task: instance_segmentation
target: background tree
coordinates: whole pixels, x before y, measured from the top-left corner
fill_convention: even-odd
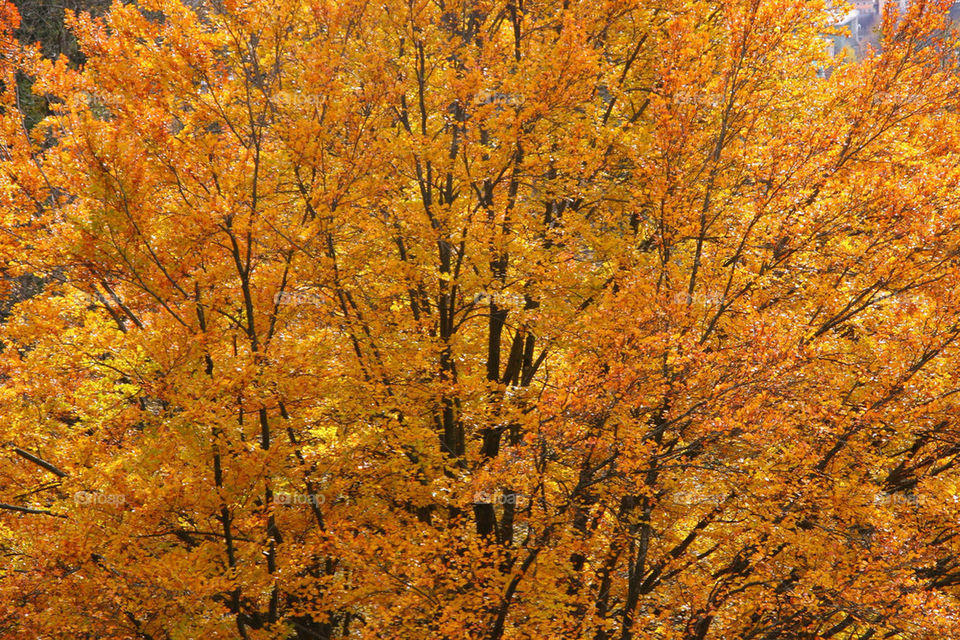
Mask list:
[[[82,58],[75,39],[64,23],[65,11],[86,11],[96,15],[102,14],[110,5],[109,0],[61,0],[57,2],[51,2],[44,0],[20,0],[12,3],[19,15],[19,19],[16,34],[20,42],[27,45],[38,43],[44,56],[55,59],[64,54],[73,64],[80,64]],[[27,124],[31,127],[48,113],[44,96],[35,94],[30,90],[30,80],[28,76],[22,75],[17,78],[20,90],[20,110],[24,113]]]

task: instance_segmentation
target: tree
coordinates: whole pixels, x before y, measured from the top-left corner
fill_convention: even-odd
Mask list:
[[[47,57],[56,58],[63,54],[75,64],[81,61],[76,42],[64,24],[64,9],[75,11],[84,10],[98,15],[103,13],[110,4],[108,0],[68,0],[57,2],[30,0],[21,0],[15,4],[19,16],[15,29],[19,41],[28,45],[36,43]],[[19,76],[20,97],[19,109],[25,116],[26,121],[30,127],[47,115],[47,106],[42,96],[31,93],[28,76]]]
[[[1,331],[0,433],[10,452],[1,466],[3,637],[192,638],[942,638],[960,633],[957,481],[958,177],[956,39],[944,25],[948,1],[915,2],[903,19],[887,21],[883,50],[854,63],[828,59],[822,34],[834,20],[821,0],[486,1],[180,2],[152,0],[113,6],[103,19],[67,14],[86,61],[80,70],[28,47],[3,60],[31,77],[53,112],[28,133],[12,96],[5,99],[0,199],[7,273],[41,275],[50,282],[41,294],[16,305]]]

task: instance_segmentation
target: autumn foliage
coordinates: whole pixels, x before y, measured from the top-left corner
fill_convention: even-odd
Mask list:
[[[0,638],[593,639],[936,639],[960,637],[960,54],[944,0],[916,0],[903,16],[887,10],[881,48],[853,61],[829,58],[825,38],[840,11],[819,0],[203,0],[115,3],[103,19],[67,12],[84,58],[80,66],[16,43],[17,12],[0,8],[0,261],[7,304],[0,333]],[[17,77],[28,77],[51,114],[31,129],[24,126]],[[36,296],[16,295],[25,277],[43,280]]]

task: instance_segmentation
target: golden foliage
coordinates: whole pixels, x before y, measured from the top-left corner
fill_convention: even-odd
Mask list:
[[[0,205],[6,275],[42,274],[45,291],[16,305],[0,330],[0,436],[9,450],[0,467],[0,636],[130,638],[861,638],[960,638],[958,519],[960,252],[957,42],[943,21],[949,1],[916,2],[899,21],[888,15],[882,50],[855,62],[828,58],[823,35],[833,18],[822,0],[399,1],[297,0],[194,2],[154,0],[114,6],[103,19],[69,16],[87,62],[79,70],[5,42]],[[34,77],[53,114],[26,133],[9,80],[15,68]]]

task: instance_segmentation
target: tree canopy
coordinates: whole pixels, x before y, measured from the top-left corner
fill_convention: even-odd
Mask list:
[[[0,10],[0,262],[8,287],[23,277],[41,278],[43,290],[13,306],[0,328],[0,637],[152,638],[803,639],[960,638],[960,212],[959,41],[946,20],[950,1],[920,0],[883,19],[883,47],[852,61],[829,57],[824,37],[838,15],[821,0],[205,0],[115,2],[102,17],[65,12],[82,55],[72,60],[15,39],[19,16],[9,3]],[[49,115],[27,127],[18,76],[49,104]]]

